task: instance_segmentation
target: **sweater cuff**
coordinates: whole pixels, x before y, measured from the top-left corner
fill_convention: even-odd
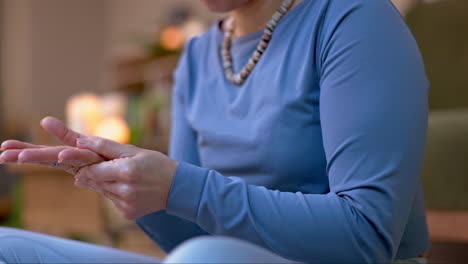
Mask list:
[[[208,169],[195,166],[184,162],[180,162],[176,170],[169,194],[167,204],[167,213],[183,218],[196,223],[199,205],[204,188],[208,173]]]

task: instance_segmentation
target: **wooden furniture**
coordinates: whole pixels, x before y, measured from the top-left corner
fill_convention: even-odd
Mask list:
[[[461,210],[437,210],[431,209],[427,211],[427,219],[432,240],[435,241],[447,242],[460,243],[466,243],[468,248],[468,210],[463,211]]]
[[[76,238],[105,244],[108,239],[102,211],[102,201],[97,193],[87,189],[74,187],[74,180],[72,176],[60,170],[55,170],[44,167],[28,165],[12,166],[9,168],[22,174],[22,187],[23,225],[26,230],[34,231],[69,238]]]
[[[468,258],[468,122],[468,76],[466,72],[468,65],[468,47],[468,34],[465,33],[468,26],[468,6],[465,0],[444,0],[426,4],[421,4],[410,13],[407,20],[409,26],[419,44],[431,85],[430,89],[429,104],[431,108],[428,141],[422,176],[426,205],[428,209],[427,218],[432,241],[432,245],[429,260],[435,263],[465,263]]]
[[[429,116],[429,125],[425,158],[422,170],[422,178],[426,201],[427,217],[432,243],[429,260],[435,263],[458,263],[465,262],[468,258],[468,194],[467,190],[468,184],[468,110],[457,110],[432,111]]]
[[[144,89],[153,87],[152,86],[156,83],[167,80],[172,81],[172,75],[177,65],[179,59],[179,55],[168,55],[157,59],[149,60],[145,58],[137,57],[133,58],[123,59],[115,63],[114,72],[115,85],[114,89],[120,91],[127,93],[142,93]]]

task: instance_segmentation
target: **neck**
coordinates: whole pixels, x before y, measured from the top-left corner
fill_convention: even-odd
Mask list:
[[[270,20],[272,16],[282,3],[282,1],[274,0],[251,0],[247,2],[247,3],[231,12],[231,19],[235,20],[236,25],[234,32],[234,37],[237,37],[249,34],[257,31],[265,27],[265,24]],[[301,0],[296,0],[296,4]]]

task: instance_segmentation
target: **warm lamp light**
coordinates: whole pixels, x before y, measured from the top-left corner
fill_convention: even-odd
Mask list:
[[[102,121],[97,128],[94,134],[97,136],[115,141],[120,143],[125,144],[129,142],[130,134],[130,130],[126,122],[118,117],[113,117]]]
[[[102,118],[100,108],[101,108],[100,99],[97,95],[89,93],[85,93],[74,96],[67,102],[66,109],[67,123],[70,128],[80,133],[87,134],[92,134],[96,126],[98,125]]]
[[[130,138],[130,130],[127,124],[123,119],[126,113],[127,104],[126,103],[126,98],[124,95],[117,93],[112,93],[104,95],[101,97],[91,93],[84,93],[72,97],[67,103],[66,110],[68,126],[73,130],[86,135],[93,135],[116,141],[123,144],[128,143]]]
[[[123,117],[126,115],[127,107],[127,100],[126,96],[120,93],[116,92],[106,94],[102,95],[100,99],[102,116],[106,119],[109,117]]]
[[[184,44],[185,39],[184,32],[179,28],[175,26],[169,26],[162,31],[160,37],[160,42],[163,47],[169,50],[177,50],[181,48]]]

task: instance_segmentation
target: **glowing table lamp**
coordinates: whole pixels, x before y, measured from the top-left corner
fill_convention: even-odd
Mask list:
[[[113,117],[103,120],[96,129],[95,135],[100,137],[105,138],[124,144],[128,143],[130,138],[130,130],[127,124],[122,118]]]
[[[67,124],[71,129],[80,133],[88,135],[92,135],[95,129],[98,125],[102,119],[101,114],[101,105],[99,96],[91,93],[82,93],[84,94],[79,94],[70,98],[66,106],[66,110]]]
[[[66,109],[67,121],[68,126],[73,130],[86,135],[92,135],[116,141],[123,144],[128,143],[130,138],[130,130],[123,118],[126,111],[126,98],[122,95],[115,93],[108,94],[101,97],[90,93],[85,93],[74,96],[68,101]]]

